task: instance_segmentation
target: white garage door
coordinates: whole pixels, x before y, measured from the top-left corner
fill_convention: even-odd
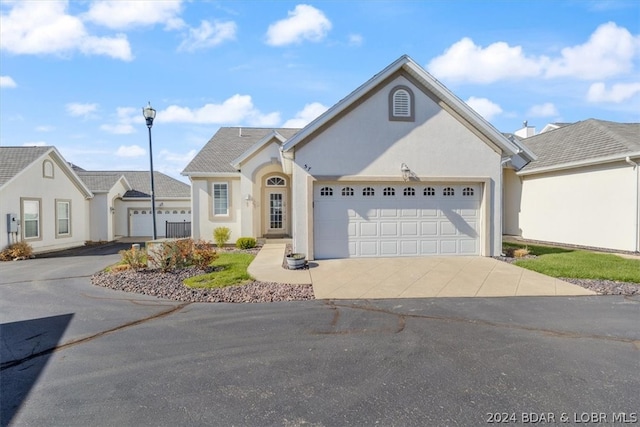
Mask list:
[[[150,209],[129,209],[130,229],[130,236],[135,237],[139,237],[143,236],[147,237],[153,235],[153,221]],[[163,208],[157,209],[156,220],[156,229],[158,237],[165,237],[166,222],[191,222],[191,212],[190,208]]]
[[[477,183],[455,184],[390,183],[386,184],[336,183],[317,183],[314,188],[314,258],[379,257],[434,255],[480,255],[480,205],[482,185]]]

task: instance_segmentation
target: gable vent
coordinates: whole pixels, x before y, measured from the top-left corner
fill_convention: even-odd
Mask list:
[[[408,92],[403,89],[399,89],[394,92],[393,97],[393,115],[397,117],[411,117],[410,104],[410,96]]]

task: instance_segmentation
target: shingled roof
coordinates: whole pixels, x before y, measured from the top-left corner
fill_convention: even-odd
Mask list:
[[[146,198],[150,197],[150,175],[148,171],[75,171],[78,175],[93,192],[102,192],[109,191],[123,175],[132,189],[126,192],[122,197],[137,197]],[[190,197],[190,186],[182,182],[160,172],[154,170],[154,184],[156,197],[165,198],[186,198]]]
[[[593,119],[590,119],[571,124],[524,139],[522,142],[539,157],[530,163],[522,169],[521,173],[527,173],[540,170],[544,170],[584,163],[596,163],[600,160],[604,161],[613,158],[640,153],[640,123],[619,123]]]
[[[301,129],[283,128],[255,128],[221,127],[213,136],[196,156],[185,168],[182,173],[182,175],[220,173],[235,173],[238,171],[232,166],[231,162],[239,157],[261,139],[270,133],[276,131],[284,137],[288,139],[297,133]]]
[[[11,146],[9,147],[0,147],[0,186],[3,185],[24,169],[54,147],[47,146],[33,146],[25,147]]]

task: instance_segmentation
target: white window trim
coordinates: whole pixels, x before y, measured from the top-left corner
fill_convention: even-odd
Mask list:
[[[221,217],[223,216],[228,217],[230,214],[230,193],[229,188],[230,186],[228,182],[213,182],[212,185],[212,201],[213,205],[212,208],[212,212],[214,217]],[[224,186],[226,190],[226,213],[216,213],[216,186]]]
[[[22,227],[22,235],[24,240],[32,241],[33,240],[41,240],[42,216],[42,204],[41,199],[36,199],[26,198],[21,200],[21,205],[22,211],[21,215]],[[26,237],[26,222],[24,209],[25,203],[29,202],[33,202],[38,204],[38,208],[37,227],[36,226],[37,235]]]

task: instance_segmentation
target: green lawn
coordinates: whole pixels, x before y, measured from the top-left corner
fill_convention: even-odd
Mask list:
[[[628,259],[612,254],[597,253],[588,251],[568,249],[535,245],[526,245],[510,243],[505,243],[502,248],[528,248],[531,254],[538,256],[534,259],[522,259],[515,262],[515,265],[554,277],[593,279],[603,279],[636,283],[640,283],[640,260],[634,259]]]
[[[254,280],[247,272],[247,268],[255,257],[254,255],[243,253],[220,253],[218,258],[211,264],[222,269],[214,272],[189,278],[184,281],[185,285],[194,288],[217,288],[243,284]]]

